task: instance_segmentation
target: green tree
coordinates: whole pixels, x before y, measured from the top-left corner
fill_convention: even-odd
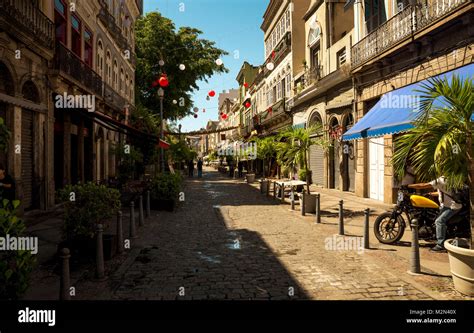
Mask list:
[[[307,128],[299,128],[292,126],[287,128],[278,135],[279,143],[277,143],[277,158],[281,165],[291,170],[295,170],[299,166],[308,171],[308,157],[310,146],[315,145],[328,146],[327,142],[321,138],[315,139],[311,138],[312,135],[318,133],[322,134],[322,125],[318,124]],[[310,173],[306,172],[307,191],[310,193],[309,183],[310,177]]]
[[[165,88],[164,109],[164,119],[174,120],[190,114],[193,103],[191,96],[192,92],[199,89],[197,82],[203,80],[207,82],[208,78],[216,73],[229,72],[224,66],[216,65],[216,60],[228,53],[215,47],[215,43],[198,37],[202,32],[197,29],[182,26],[177,32],[174,23],[157,12],[152,12],[137,21],[136,28],[136,42],[137,64],[136,74],[137,90],[137,107],[149,110],[152,114],[158,112],[159,100],[156,93],[157,87],[153,88],[153,83],[165,72],[169,81],[169,86]],[[186,66],[184,71],[179,68],[180,63]],[[160,60],[164,61],[164,66],[159,65]],[[172,100],[177,101],[175,105]]]
[[[413,129],[395,140],[395,150],[392,161],[397,178],[401,179],[405,172],[405,165],[410,164],[414,169],[419,181],[429,181],[443,175],[447,178],[448,188],[452,190],[460,189],[467,181],[470,187],[471,227],[471,248],[474,248],[472,235],[474,230],[474,185],[473,132],[474,128],[471,118],[474,111],[474,82],[472,78],[463,79],[455,75],[450,79],[446,77],[440,78],[433,78],[424,83],[418,91],[421,95],[420,111],[415,120]]]
[[[269,137],[259,138],[257,137],[252,139],[251,141],[255,142],[257,146],[257,158],[263,160],[263,174],[265,178],[270,172],[272,164],[272,160],[276,155],[276,140],[275,136],[267,136]]]

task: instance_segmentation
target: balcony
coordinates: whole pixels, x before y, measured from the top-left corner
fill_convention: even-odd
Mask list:
[[[96,73],[70,50],[63,45],[58,43],[55,58],[55,69],[59,70],[61,74],[65,74],[77,81],[90,91],[98,96],[102,96],[102,78]]]
[[[123,51],[127,50],[132,51],[130,46],[125,38],[122,33],[122,29],[116,24],[115,17],[111,14],[109,12],[107,8],[107,4],[103,1],[99,1],[101,6],[98,16],[99,19],[102,23],[107,29],[117,44]]]
[[[294,90],[294,92],[295,96],[299,94],[306,89],[312,86],[321,79],[324,75],[322,66],[316,66],[318,67],[313,67],[308,69],[301,77],[299,83],[295,85]]]
[[[267,59],[263,67],[264,69],[264,76],[267,76],[270,72],[272,72],[267,69],[266,65],[271,62],[273,63],[275,68],[276,68],[281,61],[291,52],[291,32],[288,31],[271,53],[275,52],[274,56],[270,55]]]
[[[24,31],[29,36],[33,37],[36,42],[49,49],[54,49],[54,24],[48,17],[44,15],[38,7],[34,5],[31,0],[0,0],[0,26],[3,26],[2,22],[6,20],[5,30],[10,30],[14,28],[18,28]]]
[[[110,86],[105,82],[103,83],[104,87],[104,96],[105,102],[111,106],[115,109],[120,112],[123,112],[124,108],[127,103],[126,99],[121,96]]]
[[[470,0],[428,0],[428,5],[420,0],[416,0],[416,4],[407,7],[381,25],[352,47],[351,55],[352,63],[352,68],[362,65],[371,59],[379,55],[407,38],[433,24],[449,14],[453,12],[461,6],[470,2]]]

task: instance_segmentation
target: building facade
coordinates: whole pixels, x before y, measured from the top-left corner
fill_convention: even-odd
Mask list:
[[[317,126],[321,128],[322,135],[315,135],[314,139],[323,139],[329,146],[314,145],[310,148],[309,159],[309,168],[312,172],[312,183],[325,187],[347,191],[355,191],[355,163],[353,143],[349,142],[343,145],[341,141],[342,133],[353,125],[353,92],[352,79],[350,75],[350,52],[353,38],[354,22],[352,7],[344,8],[345,3],[319,0],[313,0],[304,16],[305,45],[304,66],[298,71],[294,71],[294,96],[291,101],[294,126],[308,127]]]
[[[354,6],[354,44],[351,53],[351,68],[355,86],[355,116],[356,124],[368,121],[364,117],[386,94],[397,95],[403,88],[437,75],[451,73],[454,69],[461,72],[471,66],[474,60],[473,30],[474,2],[466,0],[433,0],[423,1],[419,0],[409,1],[404,0],[388,1],[371,0],[362,2],[348,2],[347,6]],[[368,197],[389,203],[395,202],[398,185],[393,175],[391,160],[394,140],[401,131],[387,124],[370,124],[384,130],[372,131],[369,127],[349,137],[356,145],[356,158],[355,193],[362,197]],[[401,112],[396,108],[380,108],[379,112]]]
[[[103,181],[115,175],[116,163],[113,148],[117,142],[125,140],[125,130],[121,136],[119,128],[126,124],[134,103],[135,54],[134,49],[134,22],[142,13],[142,1],[134,0],[85,1],[77,2],[66,0],[21,0],[17,1],[0,1],[0,117],[4,118],[12,134],[8,152],[0,155],[0,162],[6,165],[8,171],[16,181],[16,196],[21,202],[21,210],[47,209],[55,205],[55,191],[68,184],[90,181]]]

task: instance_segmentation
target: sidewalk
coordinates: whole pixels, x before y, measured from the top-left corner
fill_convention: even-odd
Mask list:
[[[376,238],[373,231],[373,224],[377,216],[382,213],[387,211],[391,211],[394,206],[393,204],[386,204],[379,201],[368,198],[357,197],[354,193],[331,189],[322,188],[312,185],[310,187],[311,193],[321,193],[321,219],[324,224],[329,224],[334,225],[334,232],[338,233],[338,222],[339,202],[342,198],[344,202],[344,226],[346,235],[363,236],[364,220],[364,210],[370,207],[370,234],[369,236],[371,249],[382,251],[389,255],[393,265],[397,265],[401,269],[409,270],[411,254],[411,240],[412,234],[410,229],[407,225],[404,235],[398,244],[394,245],[388,245],[380,243]],[[424,274],[429,275],[438,276],[444,278],[451,278],[448,255],[447,253],[433,253],[429,251],[433,243],[428,243],[424,241],[420,241],[420,253],[421,269]],[[302,219],[315,221],[315,214],[307,214]],[[295,214],[300,215],[299,201],[295,201]],[[249,185],[260,191],[259,183],[257,182]],[[460,294],[453,290],[448,293],[456,296]],[[290,208],[290,202],[287,197],[284,202]],[[270,191],[270,196],[274,196],[272,187]],[[378,251],[372,251],[376,256]],[[432,289],[436,289],[435,285]]]

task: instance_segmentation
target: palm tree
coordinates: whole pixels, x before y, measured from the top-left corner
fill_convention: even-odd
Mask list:
[[[429,181],[442,175],[446,176],[448,189],[453,190],[460,189],[467,181],[470,188],[471,249],[474,249],[473,235],[474,229],[474,170],[473,132],[474,128],[471,118],[474,110],[474,80],[470,78],[462,79],[455,74],[450,80],[446,77],[429,79],[427,83],[423,83],[417,91],[420,95],[420,104],[419,113],[414,122],[415,127],[405,134],[395,140],[395,150],[392,160],[395,174],[399,179],[403,177],[405,170],[405,165],[411,164],[420,182]]]
[[[288,127],[277,136],[280,141],[277,145],[277,158],[282,165],[294,171],[298,165],[305,170],[308,171],[308,157],[310,146],[315,145],[325,145],[324,140],[320,139],[312,139],[311,136],[316,133],[322,133],[322,124],[318,124],[307,128],[299,128],[292,126]],[[310,193],[309,183],[310,177],[309,172],[306,172],[307,191]]]

